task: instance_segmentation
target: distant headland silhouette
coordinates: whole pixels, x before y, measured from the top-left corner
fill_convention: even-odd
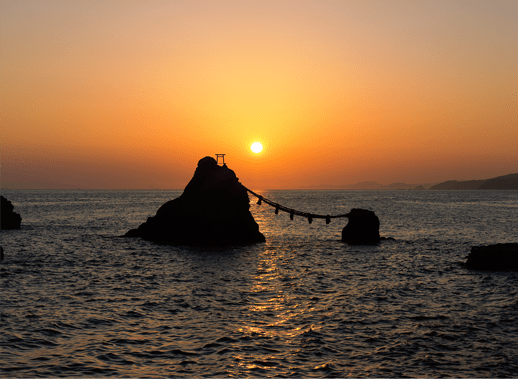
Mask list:
[[[518,173],[513,174],[482,180],[459,181],[453,180],[443,182],[430,187],[431,190],[484,190],[482,189],[491,190],[493,189],[498,190],[518,190]]]
[[[365,190],[423,190],[427,189],[434,190],[481,190],[485,189],[490,190],[518,190],[518,173],[516,173],[487,179],[462,181],[450,180],[439,183],[426,183],[418,184],[394,183],[387,185],[380,184],[374,181],[366,181],[340,187],[344,189]]]

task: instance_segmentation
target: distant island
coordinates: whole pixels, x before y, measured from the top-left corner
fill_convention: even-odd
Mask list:
[[[431,187],[434,183],[421,184],[394,183],[386,185],[380,184],[376,182],[372,181],[367,181],[358,183],[344,186],[343,189],[362,190],[400,190],[427,189]]]
[[[394,183],[387,185],[383,185],[373,181],[367,181],[349,185],[343,186],[342,189],[365,190],[449,190],[481,190],[485,189],[490,190],[518,190],[518,173],[487,179],[479,180],[458,181],[456,180],[450,180],[436,184],[430,183],[415,184],[399,183]]]
[[[518,190],[518,173],[516,173],[484,180],[477,180],[461,181],[451,180],[440,183],[429,188],[432,190],[483,190],[485,189],[490,190],[494,189],[499,190]]]

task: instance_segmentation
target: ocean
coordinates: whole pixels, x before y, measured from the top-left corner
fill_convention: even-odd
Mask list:
[[[120,235],[141,224],[165,202],[179,196],[182,191],[146,190],[3,190],[1,194],[11,201],[22,218],[22,230],[0,231],[5,257],[0,264],[0,377],[86,377],[90,376],[163,377],[503,377],[518,377],[518,272],[471,271],[463,266],[471,246],[518,241],[518,191],[398,191],[284,190],[258,191],[261,195],[293,209],[320,214],[343,214],[354,208],[372,209],[380,219],[380,235],[392,238],[374,246],[350,246],[339,241],[346,219],[308,221],[297,216],[291,222],[287,213],[274,214],[274,209],[251,198],[251,210],[267,242],[248,246],[198,247],[160,245]]]

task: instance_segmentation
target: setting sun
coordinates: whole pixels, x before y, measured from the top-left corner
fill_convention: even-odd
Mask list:
[[[255,153],[260,153],[263,149],[263,147],[261,143],[259,142],[254,142],[251,146],[251,150]]]

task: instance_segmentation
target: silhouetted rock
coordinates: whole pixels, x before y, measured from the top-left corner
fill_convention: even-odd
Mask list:
[[[372,210],[358,209],[354,208],[348,214],[348,223],[342,231],[342,241],[350,244],[363,245],[371,245],[379,243],[381,239],[379,233],[379,225],[380,227],[379,219]]]
[[[126,233],[126,237],[140,237],[147,240],[164,243],[192,245],[226,245],[256,243],[266,241],[249,210],[250,206],[247,190],[238,180],[234,172],[225,166],[218,166],[215,159],[211,157],[205,157],[200,160],[193,177],[184,190],[181,196],[162,205],[154,217],[149,217],[146,222]]]
[[[473,269],[484,270],[518,270],[518,243],[507,243],[503,244],[499,244],[484,246],[478,246],[472,247],[471,251],[467,258],[466,267]]]
[[[14,207],[11,202],[4,197],[0,195],[1,200],[0,207],[0,229],[21,229],[21,222],[22,218],[19,214],[14,212]]]

